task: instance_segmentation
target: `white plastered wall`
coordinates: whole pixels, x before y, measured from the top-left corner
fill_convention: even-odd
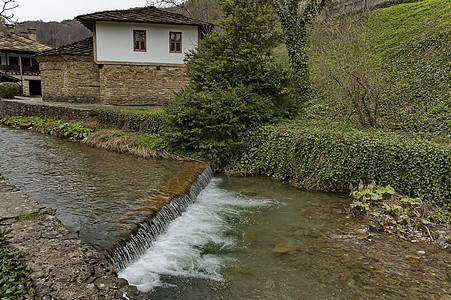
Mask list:
[[[166,64],[184,64],[185,53],[193,49],[198,46],[198,26],[184,26],[166,25],[133,23],[102,22],[97,22],[95,32],[96,54],[96,63],[143,63]],[[133,34],[133,30],[145,30],[146,34],[147,52],[142,52],[134,51]],[[182,53],[169,53],[169,32],[182,32]]]

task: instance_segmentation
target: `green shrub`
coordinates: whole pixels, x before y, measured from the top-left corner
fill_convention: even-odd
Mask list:
[[[63,122],[60,119],[54,118],[31,116],[27,117],[19,116],[15,116],[11,117],[7,117],[0,119],[0,125],[9,126],[18,129],[33,129],[42,133],[53,134],[62,137],[80,139],[85,138],[93,132],[91,129],[84,127],[81,123],[77,123],[73,124]]]
[[[451,205],[451,148],[449,144],[440,144],[422,140],[406,139],[405,137],[376,130],[364,132],[356,129],[341,130],[330,126],[301,122],[274,126],[266,126],[258,130],[250,140],[245,153],[239,166],[240,170],[248,173],[269,175],[279,179],[289,180],[297,186],[305,188],[332,191],[346,189],[350,183],[358,184],[360,180],[367,183],[375,181],[382,185],[390,185],[400,192],[414,196],[423,196],[426,200],[443,205]]]
[[[3,82],[1,83],[0,84],[0,96],[1,98],[12,99],[18,94],[20,89],[19,85],[13,82]]]
[[[143,108],[141,109],[96,109],[92,111],[92,115],[96,118],[100,126],[105,127],[112,127],[120,129],[128,129],[128,130],[152,134],[159,133],[163,124],[164,118],[162,111],[154,110],[150,110]]]
[[[0,293],[1,299],[33,299],[34,295],[34,290],[31,288],[32,282],[29,277],[30,271],[24,264],[19,256],[9,251],[6,247],[6,240],[0,233]]]
[[[271,100],[252,92],[245,88],[213,91],[195,92],[190,87],[176,95],[175,102],[166,109],[167,121],[165,136],[172,147],[185,154],[195,151],[200,155],[210,160],[219,166],[225,163],[242,150],[247,132],[258,127],[261,123],[266,123],[271,119],[274,108]]]

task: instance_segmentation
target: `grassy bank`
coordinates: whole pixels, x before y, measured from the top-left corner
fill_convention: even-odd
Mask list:
[[[82,140],[81,143],[91,147],[104,149],[114,151],[120,153],[129,154],[144,158],[160,158],[182,160],[193,160],[193,159],[177,154],[172,154],[167,151],[164,140],[157,134],[148,134],[136,132],[127,132],[108,129],[102,129],[90,135]]]
[[[0,125],[3,125],[19,129],[33,130],[41,133],[54,135],[55,136],[74,139],[81,139],[91,134],[94,130],[84,127],[81,122],[73,123],[67,123],[57,118],[42,117],[32,116],[28,117],[16,116],[8,117],[0,119]]]

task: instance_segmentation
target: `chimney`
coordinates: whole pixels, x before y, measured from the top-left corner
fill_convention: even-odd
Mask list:
[[[15,25],[13,24],[6,24],[7,32],[9,34],[15,33]]]
[[[37,40],[37,36],[36,29],[34,28],[27,28],[28,34],[28,38],[35,41]]]

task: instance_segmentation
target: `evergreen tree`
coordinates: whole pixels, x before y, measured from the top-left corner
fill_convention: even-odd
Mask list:
[[[294,115],[298,107],[296,101],[290,98],[288,72],[274,63],[272,49],[280,43],[280,35],[277,29],[276,17],[268,0],[222,0],[224,17],[220,24],[221,30],[210,35],[203,41],[200,48],[187,56],[187,74],[190,80],[188,86],[176,95],[175,101],[165,109],[168,121],[166,136],[171,146],[186,152],[194,151],[220,165],[226,164],[235,155],[239,153],[248,132],[265,123]]]

